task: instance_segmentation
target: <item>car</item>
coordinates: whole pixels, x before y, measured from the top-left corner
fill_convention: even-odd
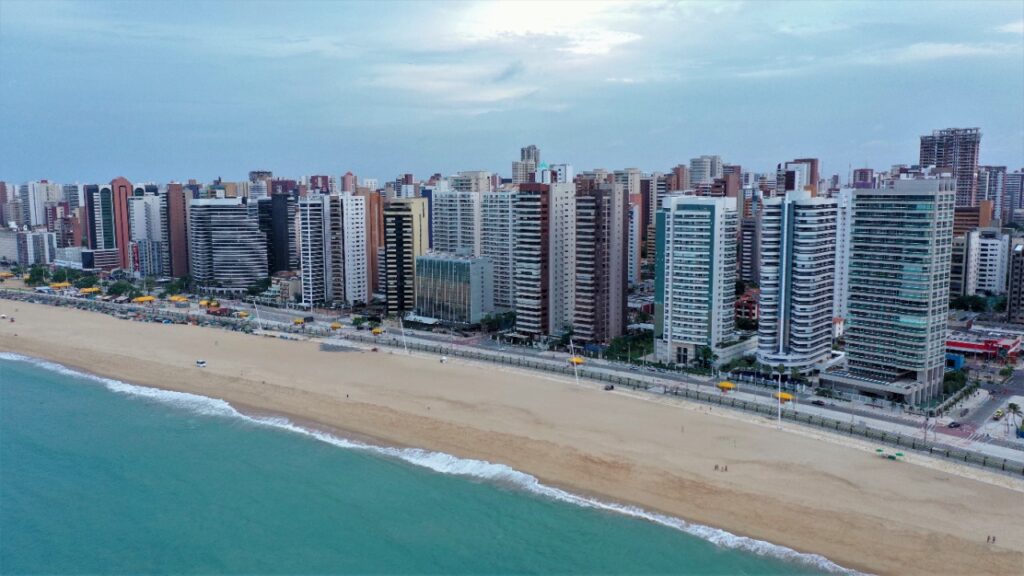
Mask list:
[[[960,423],[955,421],[951,421],[947,426],[948,428],[953,429],[959,428],[963,425]]]
[[[201,360],[196,360],[196,367],[203,368],[207,367],[207,363],[205,360],[199,359]]]
[[[997,409],[993,415],[993,419],[996,420],[1000,420],[1005,414],[1003,410],[1001,409]]]
[[[614,385],[612,384],[607,384],[602,388],[606,391],[614,390]]]
[[[810,403],[816,406],[824,406],[827,404],[822,400],[814,400]]]

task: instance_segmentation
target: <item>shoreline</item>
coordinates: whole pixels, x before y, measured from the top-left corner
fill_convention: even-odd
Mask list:
[[[134,384],[222,399],[246,414],[284,415],[292,421],[380,446],[410,447],[502,464],[572,494],[628,505],[824,558],[846,568],[878,573],[1016,573],[1024,561],[1019,520],[1024,509],[1019,491],[913,463],[892,465],[834,438],[822,439],[696,411],[527,374],[452,362],[441,366],[424,358],[358,351],[323,354],[313,342],[277,344],[278,340],[203,328],[128,322],[98,314],[19,302],[18,323],[0,326],[0,349],[49,360],[82,371]],[[212,363],[204,372],[181,367],[198,347]],[[160,352],[124,355],[106,351],[138,348],[142,341]],[[716,458],[741,474],[709,472]],[[272,357],[283,358],[295,355],[290,369],[281,370]],[[1000,547],[984,545],[986,533],[998,533]],[[983,525],[979,538],[966,535],[967,525]],[[923,496],[907,488],[906,483],[921,483]],[[52,325],[62,325],[59,339],[53,338]],[[344,376],[330,373],[334,365],[342,365]],[[661,436],[676,428],[679,440]],[[423,380],[410,382],[409,373],[421,374]],[[972,499],[970,507],[949,498]],[[734,449],[717,437],[726,434]],[[918,510],[900,501],[917,501]],[[724,452],[709,459],[707,450]]]
[[[254,425],[300,435],[312,440],[330,444],[341,449],[358,451],[379,457],[400,461],[408,465],[429,470],[435,473],[479,480],[493,485],[506,484],[528,496],[546,498],[563,503],[629,517],[662,526],[734,551],[813,568],[836,574],[862,574],[854,570],[841,566],[818,554],[801,551],[667,515],[661,511],[644,509],[636,504],[604,501],[600,494],[590,494],[555,485],[521,471],[493,462],[463,459],[453,455],[411,446],[392,446],[383,444],[377,439],[313,421],[306,421],[289,415],[262,411],[250,412],[223,399],[124,382],[45,359],[14,353],[15,358],[3,358],[5,352],[0,352],[0,359],[28,363],[46,370],[52,370],[95,381],[106,387],[108,392],[142,397],[149,401],[174,404],[169,398],[162,398],[153,393],[187,394],[198,402],[223,403],[235,413],[202,414],[213,418],[240,419]],[[443,470],[423,462],[436,459],[457,463],[456,469]],[[472,473],[464,470],[470,466],[496,469],[497,474]],[[176,406],[179,410],[188,411],[186,407]],[[508,480],[509,475],[519,480]]]

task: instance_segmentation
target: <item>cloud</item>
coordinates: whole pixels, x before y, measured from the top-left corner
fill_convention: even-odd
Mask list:
[[[999,56],[1019,52],[1020,45],[1001,43],[945,43],[921,42],[894,49],[878,51],[874,53],[865,54],[854,58],[854,63],[869,64],[900,64],[948,59]]]
[[[1024,19],[1013,22],[1010,22],[997,27],[996,26],[996,31],[1000,32],[1013,34],[1024,35]]]

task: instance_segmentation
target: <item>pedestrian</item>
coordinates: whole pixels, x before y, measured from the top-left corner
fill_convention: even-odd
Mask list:
[[[995,544],[996,542],[996,538],[993,534],[992,539],[992,544]]]
[[[719,465],[716,464],[714,467],[714,470],[717,471],[719,470]]]

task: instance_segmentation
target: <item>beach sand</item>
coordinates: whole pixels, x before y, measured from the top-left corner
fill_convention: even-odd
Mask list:
[[[601,385],[482,364],[380,351],[323,352],[315,342],[290,342],[209,328],[124,321],[96,313],[0,300],[0,311],[17,316],[16,323],[0,322],[0,349],[38,357],[127,382],[223,398],[243,410],[277,413],[377,440],[380,444],[419,447],[508,465],[563,488],[645,508],[806,552],[818,553],[845,567],[881,574],[1024,574],[1024,482],[908,453],[908,462],[893,462],[876,456],[872,445],[790,425],[779,431],[773,421],[646,394],[601,391]],[[193,367],[199,357],[210,362],[205,370]],[[986,544],[987,535],[997,535],[996,545]]]

